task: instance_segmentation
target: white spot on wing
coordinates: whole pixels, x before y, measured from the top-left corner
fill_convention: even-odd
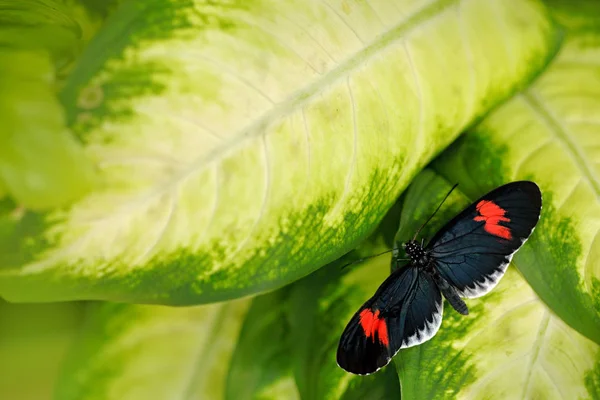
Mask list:
[[[356,374],[359,375],[369,375],[378,371],[389,363],[394,356],[398,353],[400,349],[415,346],[424,342],[432,338],[438,331],[441,325],[443,313],[443,299],[441,299],[436,305],[436,309],[428,319],[427,319],[424,327],[408,338],[404,339],[399,349],[391,355],[387,356],[387,362],[381,367],[372,372],[363,374]]]
[[[500,280],[504,275],[509,264],[512,258],[516,251],[505,257],[505,262],[499,265],[497,269],[491,274],[483,277],[485,278],[481,281],[477,281],[474,286],[468,286],[462,291],[457,289],[459,296],[465,298],[475,298],[483,296],[489,292],[498,284]]]
[[[441,325],[443,312],[443,302],[441,299],[436,305],[436,310],[432,313],[431,317],[426,320],[423,328],[418,330],[411,336],[403,340],[400,348],[406,348],[414,346],[422,343],[432,338],[436,334],[439,329]]]
[[[474,286],[468,286],[462,291],[457,289],[459,296],[465,298],[475,298],[480,297],[490,292],[499,282],[504,275],[508,266],[510,263],[515,253],[524,245],[535,229],[535,225],[526,237],[521,239],[521,245],[512,253],[506,256],[504,262],[498,266],[498,268],[490,275],[485,276],[483,280],[476,282]]]

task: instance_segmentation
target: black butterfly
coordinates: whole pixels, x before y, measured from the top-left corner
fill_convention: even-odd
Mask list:
[[[462,298],[477,298],[487,293],[499,282],[516,251],[523,245],[533,231],[539,219],[542,199],[538,186],[529,180],[510,183],[497,188],[479,199],[446,224],[425,247],[413,239],[402,245],[410,260],[409,264],[396,270],[383,282],[374,295],[358,311],[349,322],[341,337],[337,353],[337,364],[348,372],[362,375],[373,373],[389,363],[391,359],[400,349],[418,345],[432,338],[439,329],[442,319],[443,301],[442,294],[456,311],[464,315],[468,315],[468,309]],[[400,262],[399,251],[396,247],[393,252],[393,259],[396,264]]]

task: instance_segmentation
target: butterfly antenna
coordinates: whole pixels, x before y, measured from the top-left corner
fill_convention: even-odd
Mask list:
[[[449,191],[444,198],[440,203],[437,208],[433,213],[417,231],[414,236],[412,240],[414,241],[422,229],[433,217],[438,211],[441,207],[442,205],[452,192],[458,185],[458,183],[456,183]]]
[[[351,265],[361,262],[365,260],[379,256],[393,251],[391,249],[386,251],[373,255],[362,258],[349,263],[341,267],[343,269]]]

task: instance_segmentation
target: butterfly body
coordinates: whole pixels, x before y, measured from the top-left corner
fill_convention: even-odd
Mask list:
[[[404,243],[402,246],[409,257],[411,261],[411,264],[419,267],[419,273],[428,274],[449,303],[457,312],[464,315],[468,315],[468,308],[464,302],[460,298],[456,290],[440,275],[435,267],[435,261],[430,252],[415,240]]]
[[[502,277],[514,254],[528,238],[538,221],[541,209],[541,194],[536,184],[527,180],[504,185],[483,196],[445,225],[425,246],[413,239],[401,245],[409,259],[408,265],[400,267],[400,249],[396,245],[392,252],[393,262],[397,267],[370,299],[366,301],[349,322],[341,337],[337,354],[337,362],[343,369],[356,374],[369,374],[385,366],[400,349],[417,345],[432,338],[441,325],[443,309],[443,296],[459,314],[468,315],[468,307],[462,299],[479,297],[489,292]]]

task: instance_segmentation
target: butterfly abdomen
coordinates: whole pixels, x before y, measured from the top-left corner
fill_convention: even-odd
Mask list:
[[[434,281],[444,296],[452,307],[458,312],[463,315],[467,315],[469,314],[467,305],[465,303],[459,296],[455,288],[452,286],[442,277],[434,270],[434,271],[431,275]]]

